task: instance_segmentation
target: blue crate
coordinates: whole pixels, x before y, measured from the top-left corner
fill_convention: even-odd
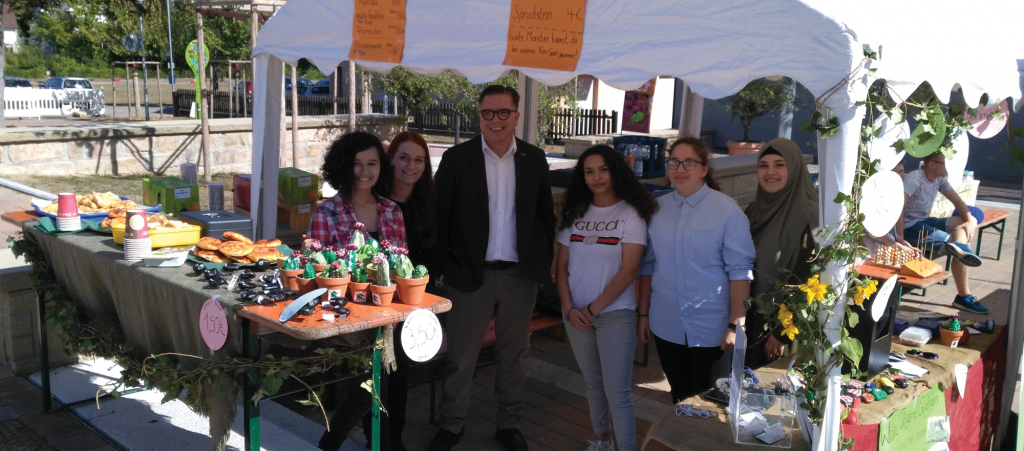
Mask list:
[[[654,198],[657,198],[663,195],[667,194],[673,190],[673,187],[669,186],[656,185],[647,183],[643,183],[643,186],[651,193]]]
[[[651,147],[651,153],[649,157],[644,160],[643,178],[648,179],[662,177],[666,175],[665,161],[663,153],[667,144],[668,139],[649,136],[633,135],[622,135],[613,138],[613,147],[623,153],[626,144],[647,145]]]

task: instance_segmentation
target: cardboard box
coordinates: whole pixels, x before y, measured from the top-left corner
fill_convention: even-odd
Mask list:
[[[143,178],[143,203],[148,206],[153,206],[161,203],[162,212],[176,214],[182,211],[199,211],[199,190],[197,185],[189,183],[177,177],[168,176],[162,177]]]
[[[313,212],[319,203],[315,202],[296,205],[291,205],[279,204],[278,209],[278,224],[287,224],[289,230],[307,230],[311,220]]]
[[[251,174],[238,174],[233,176],[233,181],[232,185],[233,193],[233,206],[234,206],[247,211],[251,210]]]
[[[318,188],[319,186],[319,176],[293,167],[288,168],[281,168],[279,172],[279,190],[278,197],[279,205],[300,205],[314,203],[318,200],[319,196]]]

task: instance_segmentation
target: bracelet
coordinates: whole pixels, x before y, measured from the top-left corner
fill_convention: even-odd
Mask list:
[[[590,307],[590,304],[588,304],[586,308],[588,312],[592,317],[596,316],[598,315],[593,314],[593,313]]]
[[[565,321],[571,321],[570,319],[569,312],[568,312],[564,314],[563,317]],[[570,311],[571,313],[571,308]]]
[[[737,325],[733,323],[729,323],[727,327],[732,330],[736,330],[737,326]]]

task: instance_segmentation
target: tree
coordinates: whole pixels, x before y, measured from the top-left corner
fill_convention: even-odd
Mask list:
[[[779,81],[770,81],[766,79],[755,80],[746,85],[743,89],[735,94],[724,99],[726,106],[732,113],[732,119],[739,117],[744,131],[743,141],[750,141],[749,133],[752,122],[757,118],[769,113],[793,105],[795,101],[795,90],[789,88],[796,83],[792,79],[784,77]]]

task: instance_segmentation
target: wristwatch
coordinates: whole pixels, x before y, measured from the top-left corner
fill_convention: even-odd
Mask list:
[[[728,328],[732,330],[736,330],[737,326],[737,325],[733,323],[729,323],[728,326]]]

